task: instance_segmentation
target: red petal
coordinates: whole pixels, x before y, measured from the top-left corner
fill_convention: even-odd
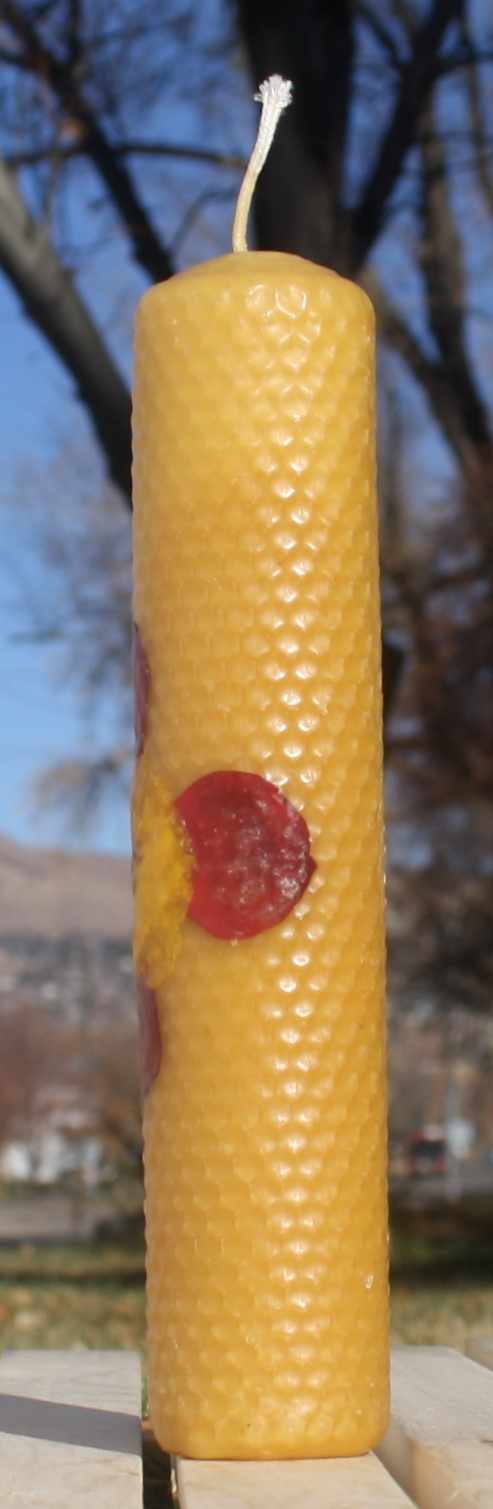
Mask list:
[[[217,938],[244,939],[253,936],[282,921],[302,896],[316,867],[310,853],[310,836],[304,818],[271,782],[256,774],[238,771],[217,771],[199,779],[187,788],[176,801],[176,807],[186,827],[194,858],[193,893],[189,909],[189,917]]]
[[[162,1046],[160,1025],[155,992],[149,987],[142,976],[137,976],[136,985],[139,1031],[141,1072],[141,1087],[143,1096],[147,1093],[159,1071],[162,1059]]]
[[[134,691],[134,718],[137,756],[141,753],[144,746],[146,732],[150,682],[150,672],[149,665],[138,625],[134,622],[132,638],[133,677]]]

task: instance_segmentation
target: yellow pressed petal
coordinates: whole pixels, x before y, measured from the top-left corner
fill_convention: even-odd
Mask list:
[[[183,827],[174,808],[171,794],[160,776],[148,768],[145,750],[137,760],[133,796],[134,883],[135,909],[134,954],[136,972],[143,977],[152,989],[157,990],[173,972],[181,949],[183,923],[187,912],[191,894],[192,857],[186,843]]]

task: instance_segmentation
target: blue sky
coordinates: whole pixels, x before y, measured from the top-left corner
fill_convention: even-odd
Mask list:
[[[107,803],[90,832],[71,833],[53,813],[40,814],[33,799],[33,785],[39,771],[67,757],[78,757],[105,735],[105,703],[99,705],[95,719],[82,722],[77,691],[60,678],[58,654],[43,644],[26,642],[27,621],[22,606],[33,582],[38,593],[53,590],[30,531],[35,474],[56,460],[57,450],[73,432],[94,456],[89,428],[68,376],[24,314],[21,303],[0,272],[0,327],[2,334],[2,400],[0,406],[0,658],[0,830],[26,843],[65,844],[128,851],[129,842],[128,810],[121,797]],[[100,186],[80,162],[72,167],[63,207],[62,240],[77,247],[77,282],[97,321],[101,321],[115,357],[128,383],[131,379],[131,333],[135,306],[147,283],[126,257],[125,240],[116,219],[104,209]],[[193,78],[203,43],[223,26],[223,0],[207,0],[186,40],[190,79],[184,81],[182,67],[170,72],[158,107],[135,127],[132,134],[190,144],[225,146],[231,153],[246,149],[257,112],[240,71],[233,76],[226,48],[207,90],[193,101]],[[215,178],[211,168],[169,160],[132,161],[144,198],[151,185],[153,213],[169,245],[179,238],[179,266],[227,248],[237,174],[218,172],[214,187],[227,197],[203,206],[183,237],[179,234],[187,208]]]
[[[76,834],[54,812],[42,813],[35,796],[36,775],[64,758],[81,756],[93,743],[94,724],[82,722],[80,700],[76,689],[61,676],[59,651],[31,640],[25,606],[32,582],[40,594],[53,588],[38,556],[33,525],[36,517],[24,468],[41,471],[55,459],[60,436],[85,427],[85,420],[68,377],[24,313],[20,302],[4,277],[0,277],[0,328],[2,332],[2,401],[0,405],[0,453],[3,461],[0,482],[0,725],[2,731],[0,757],[0,830],[26,843],[98,848],[127,853],[130,844],[127,806],[120,796],[107,803],[91,829]],[[100,708],[97,721],[104,722]]]
[[[77,699],[68,687],[55,684],[56,661],[52,651],[43,646],[21,642],[27,628],[22,611],[26,569],[28,578],[33,565],[21,496],[17,523],[10,509],[1,518],[0,579],[0,725],[2,730],[0,760],[0,829],[25,842],[50,843],[60,840],[60,830],[52,818],[35,817],[31,790],[37,770],[77,751],[80,735]],[[69,384],[22,311],[19,302],[4,278],[0,278],[0,327],[2,331],[2,401],[0,407],[0,453],[3,459],[1,484],[3,500],[15,494],[18,471],[27,456],[37,458],[40,463],[50,458],[61,400],[75,401],[62,391]],[[104,843],[124,849],[127,843],[125,815],[114,814],[108,814]]]
[[[46,646],[27,642],[23,601],[33,580],[38,592],[53,590],[37,549],[26,499],[36,473],[52,463],[72,431],[94,453],[87,424],[67,375],[30,323],[5,278],[0,273],[0,329],[2,333],[0,428],[0,711],[0,829],[27,843],[66,843],[67,835],[53,814],[35,814],[31,791],[37,772],[64,758],[83,754],[105,730],[105,708],[100,703],[96,723],[81,722],[79,698],[74,687],[60,679],[58,656]],[[202,42],[221,34],[224,0],[207,0],[195,12],[195,32],[185,39],[188,73],[170,70],[159,104],[132,130],[134,135],[223,148],[230,153],[245,153],[251,145],[256,111],[245,75],[225,46],[214,61],[208,88],[203,88]],[[78,284],[96,319],[100,321],[127,382],[131,375],[131,332],[134,310],[145,284],[142,274],[126,260],[125,239],[115,216],[105,207],[100,185],[80,162],[71,167],[59,227],[62,243],[76,252]],[[132,159],[132,170],[167,243],[178,252],[179,266],[228,250],[238,174],[173,160]],[[454,483],[450,454],[429,424],[426,406],[410,385],[409,424],[413,431],[412,450],[403,461],[420,481],[414,527],[423,534],[438,502]],[[489,388],[491,381],[491,224],[478,225],[479,236],[470,239],[468,272],[475,292],[469,332],[481,373]],[[420,297],[413,252],[413,238],[404,204],[397,238],[383,236],[378,258],[391,273],[404,308],[415,321]],[[70,844],[128,850],[128,814],[123,800],[108,803],[92,832],[69,836]],[[199,206],[200,194],[211,188],[221,196]],[[189,224],[186,212],[195,201],[198,219]],[[31,468],[31,483],[26,482],[26,466]]]

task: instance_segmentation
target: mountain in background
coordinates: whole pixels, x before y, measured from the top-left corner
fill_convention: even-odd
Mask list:
[[[36,848],[20,844],[0,833],[0,937],[35,936],[56,940],[75,935],[94,935],[110,939],[131,939],[132,925],[131,864],[129,858],[93,852],[77,853],[69,850]]]

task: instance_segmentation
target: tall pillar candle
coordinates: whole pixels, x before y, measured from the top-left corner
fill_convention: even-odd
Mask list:
[[[350,282],[294,256],[244,251],[193,268],[146,293],[138,312],[134,413],[136,662],[139,724],[133,807],[136,923],[135,941],[146,1087],[144,1114],[151,1415],[157,1437],[171,1453],[216,1458],[297,1457],[360,1453],[376,1443],[386,1428],[388,1386],[384,991],[380,643],[374,440],[374,320],[366,295]]]

